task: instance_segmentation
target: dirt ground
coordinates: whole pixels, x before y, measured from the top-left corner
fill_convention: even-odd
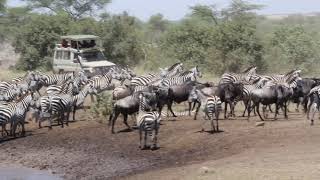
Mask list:
[[[141,151],[138,147],[138,133],[134,131],[121,131],[125,128],[120,118],[116,123],[117,134],[112,135],[105,121],[101,122],[90,119],[87,112],[79,111],[76,122],[70,123],[69,127],[61,128],[57,126],[50,131],[46,128],[38,129],[36,125],[31,122],[26,125],[28,131],[26,137],[0,142],[0,163],[23,165],[27,167],[48,170],[53,173],[61,175],[65,179],[185,179],[299,179],[319,179],[320,173],[320,121],[315,121],[315,126],[311,126],[302,113],[289,113],[289,119],[283,119],[281,114],[277,121],[267,120],[264,126],[255,126],[258,117],[253,117],[248,122],[246,118],[238,117],[231,120],[221,120],[220,125],[222,132],[213,134],[200,132],[202,120],[193,121],[191,117],[165,118],[160,128],[159,141],[160,149],[155,151],[145,150]],[[205,128],[209,129],[209,123]]]

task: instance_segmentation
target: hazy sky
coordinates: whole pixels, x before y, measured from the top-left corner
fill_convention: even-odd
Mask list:
[[[112,0],[112,2],[107,8],[108,11],[114,13],[120,13],[126,10],[130,14],[138,17],[143,20],[147,20],[150,16],[157,13],[161,13],[168,19],[173,20],[177,20],[183,17],[187,13],[189,12],[189,7],[198,4],[206,4],[208,5],[215,4],[219,7],[223,7],[227,5],[231,0]],[[266,5],[267,6],[258,12],[260,14],[272,14],[291,13],[320,12],[320,0],[246,0],[250,2]],[[22,0],[6,0],[10,6],[16,6],[22,3]]]

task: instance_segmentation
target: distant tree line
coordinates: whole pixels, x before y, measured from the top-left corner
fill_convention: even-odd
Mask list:
[[[318,30],[320,26],[320,15],[313,17],[306,17],[299,15],[293,15],[280,20],[273,20],[256,14],[255,11],[263,7],[255,4],[251,4],[241,0],[233,0],[227,8],[219,9],[214,6],[197,5],[190,8],[189,12],[183,19],[174,22],[167,20],[160,14],[153,15],[146,23],[124,12],[120,14],[109,14],[102,9],[112,2],[108,0],[78,0],[74,1],[52,0],[25,0],[27,5],[23,7],[7,8],[5,0],[0,0],[0,38],[11,41],[16,51],[21,54],[21,58],[15,68],[24,70],[29,69],[43,68],[50,69],[54,47],[61,35],[76,34],[92,34],[101,36],[106,57],[115,63],[152,70],[157,67],[179,61],[191,66],[197,64],[208,73],[219,75],[226,71],[239,72],[252,65],[258,66],[260,72],[284,72],[295,68],[299,68],[310,74],[316,74],[319,66],[319,45],[320,35]]]

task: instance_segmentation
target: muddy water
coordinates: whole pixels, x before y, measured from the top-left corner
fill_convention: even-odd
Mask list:
[[[7,166],[7,167],[0,165],[0,180],[63,180],[60,177],[53,175],[46,171],[44,171],[32,169],[21,167],[11,167]]]

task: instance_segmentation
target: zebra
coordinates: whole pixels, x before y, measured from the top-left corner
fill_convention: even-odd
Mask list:
[[[64,127],[64,123],[65,117],[64,113],[67,113],[66,121],[66,125],[68,126],[69,116],[72,109],[73,107],[73,117],[74,121],[75,119],[76,108],[82,105],[84,101],[86,96],[90,93],[91,95],[92,93],[96,94],[97,92],[93,85],[89,83],[76,95],[68,94],[50,95],[41,97],[38,102],[38,106],[37,108],[41,110],[41,116],[40,114],[41,119],[39,122],[39,128],[41,128],[41,123],[44,119],[45,114],[48,113],[50,114],[49,123],[49,129],[52,129],[52,121],[51,116],[56,115],[58,115],[58,122],[61,123],[61,127]]]
[[[61,85],[50,85],[50,86],[46,88],[46,93],[49,95],[66,94],[74,94],[78,93],[75,87],[74,86],[74,82],[72,81],[68,81],[63,84]]]
[[[135,77],[131,80],[130,85],[135,86],[147,86],[151,84],[162,78],[169,78],[180,73],[183,69],[183,64],[181,63],[176,63],[171,66],[171,67],[163,69],[159,69],[161,70],[160,74],[150,73],[146,75]]]
[[[46,91],[48,95],[65,94],[71,94],[75,95],[75,94],[79,93],[79,87],[80,89],[81,85],[85,85],[88,81],[88,77],[85,75],[84,71],[80,71],[77,76],[73,79],[71,79],[60,85],[51,85],[48,87],[47,87]]]
[[[27,110],[30,104],[33,99],[33,95],[31,94],[27,95],[20,101],[18,102],[13,102],[8,104],[0,105],[0,124],[2,128],[2,137],[4,137],[4,133],[7,133],[5,134],[9,135],[9,133],[6,129],[6,124],[11,123],[11,127],[10,132],[11,132],[15,133],[15,129],[12,129],[13,125],[16,129],[16,125],[20,122],[20,123],[24,122],[22,119],[24,114]],[[24,132],[24,125],[22,125],[23,129]]]
[[[72,73],[56,74],[51,74],[49,75],[41,73],[41,79],[44,83],[45,87],[46,86],[57,84],[62,84],[71,79],[74,79],[74,74],[72,71]]]
[[[171,66],[172,67],[162,69],[161,67],[160,70],[161,72],[160,75],[162,78],[167,78],[175,76],[182,72],[184,68],[183,67],[183,63],[179,63],[181,62],[177,63],[176,63]]]
[[[277,84],[286,84],[286,86],[293,88],[295,88],[299,79],[301,79],[300,76],[301,70],[293,70],[283,75],[262,75],[260,76],[268,80],[267,84],[265,85],[270,86]]]
[[[151,149],[154,150],[158,148],[157,143],[157,137],[159,129],[161,117],[159,113],[156,111],[146,112],[147,109],[153,110],[156,108],[150,107],[149,99],[148,98],[150,93],[141,92],[139,95],[139,112],[138,116],[137,121],[136,123],[139,129],[140,149],[144,149],[147,148],[147,138],[148,134],[152,139],[153,145],[152,143]],[[143,131],[144,133],[144,145],[142,145]]]
[[[25,125],[24,127],[26,114],[28,112],[29,106],[30,106],[35,102],[34,99],[33,93],[32,93],[28,95],[22,100],[23,101],[18,102],[15,110],[11,119],[12,128],[11,131],[11,136],[12,134],[15,138],[16,136],[16,131],[19,126],[20,124],[21,126],[21,132],[20,136],[24,136],[25,134]]]
[[[201,108],[204,113],[206,119],[206,117],[208,117],[211,123],[211,132],[219,132],[219,126],[218,121],[220,112],[222,109],[222,103],[219,97],[213,95],[213,96],[205,94],[205,93],[198,89],[197,90],[196,88],[195,93],[199,102],[201,102]],[[214,124],[214,119],[216,119],[216,127]],[[202,126],[202,131],[204,131],[204,129]]]
[[[11,101],[20,96],[24,93],[21,88],[16,85],[15,85],[10,89],[9,89],[0,95],[0,101]]]
[[[219,84],[228,83],[234,83],[246,81],[250,81],[254,76],[255,74],[256,76],[256,71],[257,67],[253,66],[254,67],[250,67],[242,73],[238,74],[239,73],[224,73],[221,78],[219,82]]]
[[[179,75],[174,77],[169,78],[165,78],[161,80],[160,86],[165,87],[169,87],[175,85],[180,85],[185,83],[189,81],[197,81],[197,77],[202,77],[202,74],[200,70],[199,72],[198,66],[195,66],[195,67],[191,69],[188,71],[186,71]]]

